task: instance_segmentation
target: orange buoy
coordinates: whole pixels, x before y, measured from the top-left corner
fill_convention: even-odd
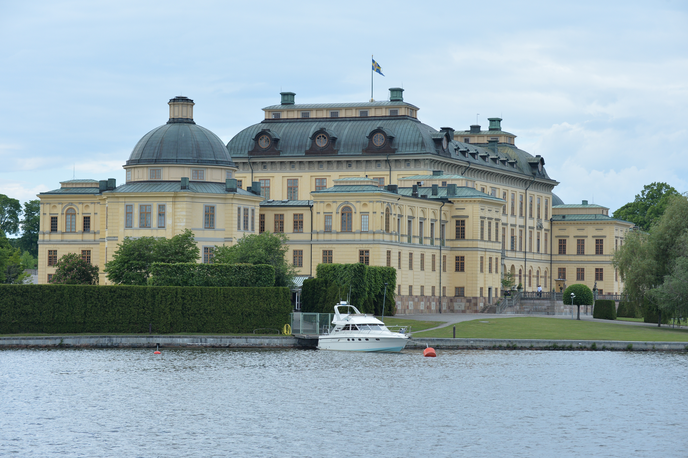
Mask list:
[[[427,357],[436,357],[436,353],[433,347],[427,347],[423,352],[424,356]]]
[[[155,354],[161,354],[161,352],[156,350],[154,353]]]

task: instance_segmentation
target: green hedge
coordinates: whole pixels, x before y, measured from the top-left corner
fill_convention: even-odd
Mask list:
[[[166,263],[153,263],[151,267],[151,277],[148,281],[149,285],[156,286],[192,286],[215,287],[272,287],[275,283],[275,268],[270,265],[232,264]]]
[[[309,280],[304,282],[302,290],[302,312],[332,313],[334,305],[341,299],[346,299],[351,291],[350,303],[355,306],[363,313],[381,315],[383,308],[383,300],[385,296],[385,289],[384,282],[388,283],[386,293],[386,302],[384,306],[385,317],[395,315],[396,268],[388,267],[370,266],[360,263],[354,264],[319,264],[316,269],[318,281]]]
[[[612,320],[616,320],[617,319],[615,300],[597,300],[594,305],[593,318]]]
[[[659,308],[655,305],[647,301],[646,300],[641,309],[641,312],[644,319],[644,322],[658,324],[660,317],[660,312]],[[671,314],[665,311],[661,311],[661,324],[668,324],[671,318],[672,318]]]
[[[252,288],[117,286],[57,285],[0,285],[0,334],[37,333],[148,333],[150,324],[154,333],[202,332],[207,333],[250,333],[259,328],[272,328],[281,329],[289,320],[289,315],[292,311],[291,294],[288,288]]]
[[[617,317],[638,318],[642,318],[642,313],[638,305],[634,302],[620,301],[617,310]]]

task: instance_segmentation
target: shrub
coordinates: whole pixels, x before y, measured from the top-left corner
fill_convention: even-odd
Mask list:
[[[235,264],[215,264],[181,263],[172,264],[168,263],[153,263],[150,270],[151,274],[147,284],[154,286],[200,286],[207,287],[211,286],[218,287],[272,287],[275,283],[275,270],[273,266],[269,265]]]
[[[188,332],[227,333],[250,333],[255,329],[267,327],[281,329],[284,324],[289,322],[289,315],[292,310],[289,288],[220,288],[129,286],[41,285],[0,285],[0,333],[6,334],[19,333],[148,333],[150,324],[155,333]]]
[[[613,320],[617,318],[615,301],[611,300],[596,300],[593,313],[593,318]]]
[[[567,287],[563,294],[563,303],[567,305],[592,305],[593,299],[593,294],[589,287],[585,285],[581,284],[574,284]],[[572,304],[571,299],[571,293],[575,293],[574,294],[573,304]]]
[[[638,305],[634,302],[620,301],[617,310],[617,317],[637,318],[641,318],[642,314]]]

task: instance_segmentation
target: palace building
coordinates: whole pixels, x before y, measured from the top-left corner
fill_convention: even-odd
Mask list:
[[[146,134],[137,144],[125,166],[127,182],[117,187],[115,181],[73,180],[62,182],[60,189],[40,194],[39,281],[48,282],[58,258],[73,251],[102,268],[124,237],[155,236],[170,237],[188,228],[193,231],[202,254],[201,262],[211,262],[214,246],[231,244],[247,233],[284,232],[289,239],[289,258],[302,276],[314,276],[319,263],[363,263],[397,268],[397,313],[481,312],[500,296],[502,274],[510,271],[526,291],[561,289],[565,284],[582,283],[606,293],[619,293],[624,289],[610,259],[632,224],[609,217],[607,208],[595,204],[565,205],[552,191],[558,183],[547,175],[544,159],[517,148],[514,135],[502,130],[501,118],[490,118],[487,131],[476,125],[463,132],[445,126],[437,130],[418,120],[419,107],[404,101],[402,88],[391,88],[389,101],[329,104],[296,104],[294,92],[282,92],[280,104],[264,108],[264,119],[242,130],[224,146],[217,136],[193,122],[193,100],[180,96],[169,101],[170,121]]]

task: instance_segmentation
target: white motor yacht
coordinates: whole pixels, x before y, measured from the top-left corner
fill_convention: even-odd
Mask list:
[[[400,329],[399,332],[393,332],[388,329],[383,322],[371,315],[361,314],[359,310],[345,301],[341,302],[334,306],[335,313],[329,333],[319,336],[318,349],[349,351],[375,351],[400,352],[406,345],[409,338],[405,328]]]

